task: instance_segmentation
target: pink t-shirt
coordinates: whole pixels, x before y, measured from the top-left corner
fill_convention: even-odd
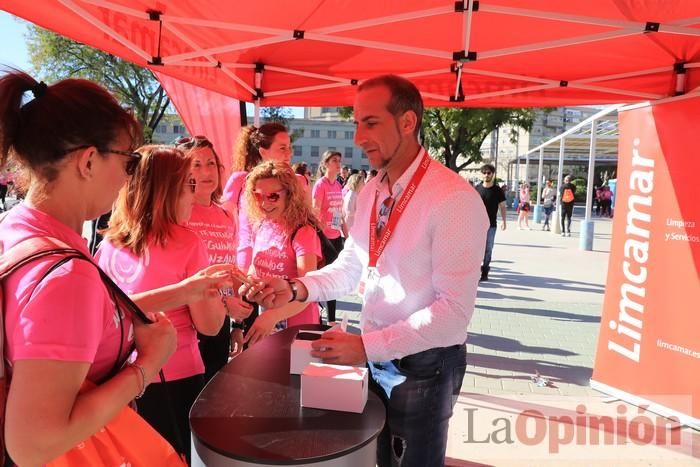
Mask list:
[[[108,376],[116,361],[123,362],[131,351],[133,336],[131,316],[123,309],[122,327],[115,308],[95,266],[84,260],[76,259],[69,261],[52,272],[37,285],[44,273],[60,259],[59,255],[36,260],[12,274],[4,284],[5,310],[6,356],[11,365],[18,360],[50,360],[91,363],[86,378],[96,383]],[[21,241],[29,238],[47,236],[56,238],[90,257],[85,241],[79,234],[49,215],[21,203],[12,209],[0,225],[0,242],[4,252]]]
[[[222,199],[226,202],[230,202],[237,206],[238,212],[238,235],[237,258],[237,265],[240,270],[246,272],[251,264],[253,241],[253,231],[250,220],[248,216],[246,203],[244,201],[243,192],[246,179],[248,173],[243,171],[232,173],[224,188]]]
[[[292,242],[280,225],[272,221],[263,221],[256,233],[253,254],[253,264],[257,275],[263,277],[276,277],[288,279],[299,277],[296,260],[298,256],[313,254],[320,259],[322,256],[319,238],[314,228],[310,226],[304,226],[298,230]],[[319,324],[319,311],[316,303],[311,303],[298,314],[287,319],[287,326],[293,326],[303,324]]]
[[[315,184],[313,188],[312,196],[319,208],[320,221],[324,227],[324,233],[328,239],[333,239],[340,237],[342,231],[343,209],[343,204],[342,185],[336,180],[330,180],[324,176],[319,179]]]
[[[128,294],[138,293],[177,283],[187,278],[208,266],[207,251],[203,242],[191,229],[178,225],[172,225],[170,236],[165,247],[153,243],[149,244],[140,258],[129,249],[116,247],[106,239],[101,243],[96,256],[99,264],[116,283]],[[163,368],[166,380],[172,381],[203,373],[204,367],[198,346],[197,335],[187,305],[165,311],[177,331],[177,349]]]
[[[199,235],[204,242],[208,252],[209,264],[236,264],[237,246],[238,241],[237,236],[237,227],[232,215],[219,205],[215,204],[208,206],[197,205],[195,204],[192,209],[192,214],[188,226],[192,230]]]

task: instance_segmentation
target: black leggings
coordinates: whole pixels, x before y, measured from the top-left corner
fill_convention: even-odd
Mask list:
[[[189,416],[189,412],[196,398],[203,387],[204,382],[202,374],[163,383],[153,383],[149,385],[143,397],[137,400],[138,413],[174,447],[176,451],[185,454],[189,465],[191,464]]]
[[[326,302],[327,306],[328,322],[332,322],[336,320],[336,300],[331,300]],[[344,244],[344,237],[340,236],[334,239],[328,239],[334,247],[338,253],[343,250]]]
[[[562,212],[561,223],[562,232],[566,232],[570,233],[570,228],[572,220],[572,216],[574,207],[574,203],[573,202],[569,203],[561,203]],[[565,226],[565,220],[566,222],[566,229]]]

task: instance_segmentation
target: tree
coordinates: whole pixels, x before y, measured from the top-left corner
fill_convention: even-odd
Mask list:
[[[289,108],[285,107],[262,107],[261,110],[261,117],[267,122],[276,122],[288,127],[288,122],[293,116],[292,112]]]
[[[480,148],[486,137],[493,131],[506,125],[510,127],[511,142],[515,142],[518,129],[531,130],[534,119],[534,111],[530,109],[496,108],[492,109],[472,108],[427,108],[424,113],[422,126],[423,144],[434,156],[455,172],[459,172],[471,164],[481,162],[482,158]],[[463,161],[457,161],[461,156]]]
[[[35,72],[45,80],[52,81],[68,78],[84,78],[101,83],[112,92],[124,106],[130,108],[143,127],[145,140],[150,141],[153,133],[169,105],[170,101],[163,88],[150,70],[125,61],[113,55],[76,42],[34,25],[28,25],[27,41],[31,62]]]

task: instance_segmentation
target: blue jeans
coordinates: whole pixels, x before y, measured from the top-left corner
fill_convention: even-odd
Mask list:
[[[444,463],[449,421],[461,387],[466,368],[466,345],[456,345],[451,347],[431,349],[396,360],[385,362],[370,362],[369,366],[372,376],[371,387],[384,402],[387,410],[387,421],[378,438],[377,451],[377,466],[382,467],[442,467]]]
[[[494,246],[497,227],[489,227],[487,232],[486,241],[485,252],[482,265],[485,268],[489,268],[492,257],[492,251]]]

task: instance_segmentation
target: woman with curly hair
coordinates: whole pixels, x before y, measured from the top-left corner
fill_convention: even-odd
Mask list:
[[[303,276],[316,269],[322,256],[320,240],[316,230],[319,224],[307,200],[304,188],[297,180],[295,174],[287,163],[268,161],[257,166],[247,177],[245,189],[245,200],[255,233],[250,273],[260,277],[278,277],[289,279]],[[276,327],[281,328],[303,324],[320,324],[319,311],[316,303],[305,304],[291,301],[288,305],[263,311],[247,333],[246,340],[251,345],[273,332]]]

